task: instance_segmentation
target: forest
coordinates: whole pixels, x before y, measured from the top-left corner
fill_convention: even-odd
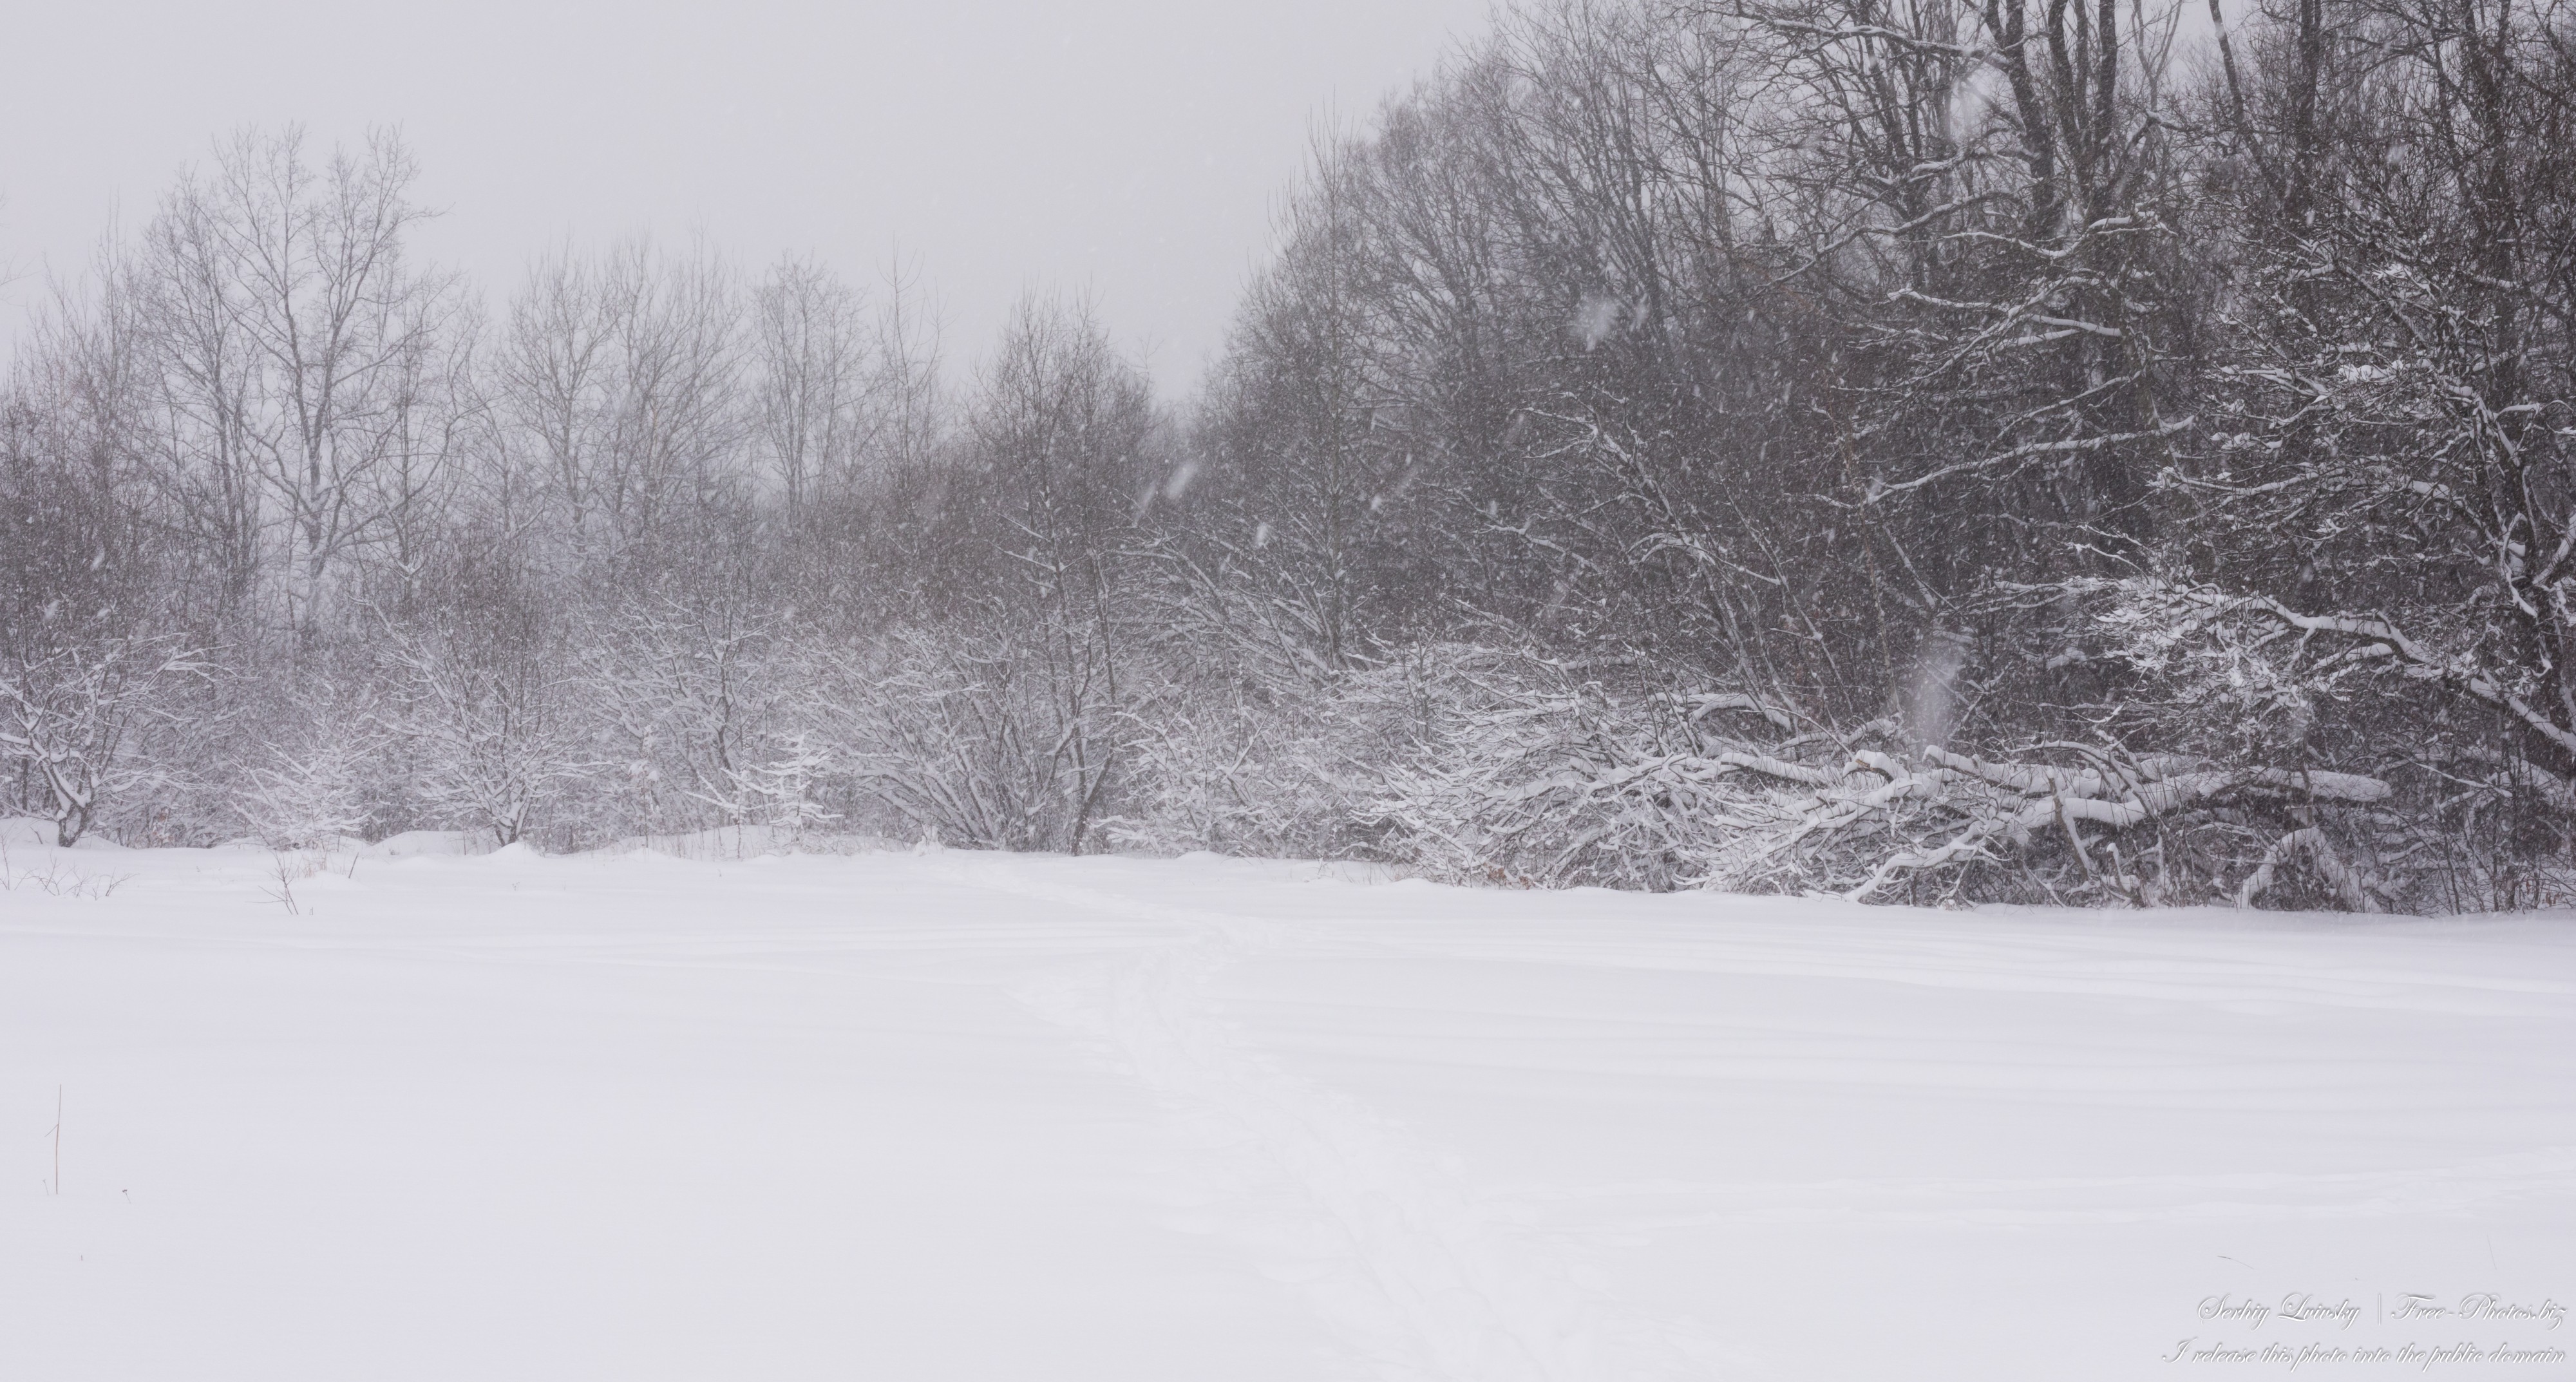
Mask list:
[[[226,135],[17,340],[0,387],[0,811],[139,846],[255,839],[281,850],[429,828],[558,851],[719,826],[999,850],[1189,852],[1379,860],[1437,879],[1503,886],[1821,892],[1884,902],[2243,906],[2444,913],[2564,902],[2576,883],[2576,19],[2549,0],[2279,0],[2158,8],[2141,0],[1566,0],[1510,13],[1356,128],[1321,132],[1213,369],[1166,396],[1080,298],[1032,294],[994,341],[947,343],[916,274],[849,283],[809,256],[746,269],[710,248],[631,241],[553,249],[493,296],[421,258],[416,162],[394,134],[327,150],[291,127]]]

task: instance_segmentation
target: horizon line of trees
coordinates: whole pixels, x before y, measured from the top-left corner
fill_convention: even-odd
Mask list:
[[[1020,849],[1185,849],[1382,859],[1467,882],[1828,891],[1861,898],[2462,910],[2564,899],[2576,858],[2576,340],[2576,23],[2551,0],[2262,0],[2249,11],[2060,0],[1570,0],[1512,14],[1356,132],[1322,138],[1215,370],[1169,409],[1082,303],[1030,297],[960,385],[911,280],[860,291],[804,258],[745,276],[702,248],[553,253],[489,315],[457,279],[406,257],[413,164],[390,136],[319,158],[292,131],[225,142],[16,352],[0,414],[0,809],[139,842],[318,842],[432,826],[567,847],[731,823]]]

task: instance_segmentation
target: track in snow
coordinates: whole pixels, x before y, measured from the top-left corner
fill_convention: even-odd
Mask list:
[[[1149,947],[1089,974],[1017,986],[1013,994],[1046,1017],[1102,1043],[1119,1069],[1149,1087],[1201,1161],[1174,1168],[1173,1198],[1185,1221],[1241,1246],[1274,1278],[1299,1288],[1347,1354],[1354,1376],[1385,1382],[1648,1382],[1709,1376],[1724,1352],[1698,1328],[1621,1308],[1557,1250],[1513,1229],[1463,1185],[1455,1159],[1420,1143],[1396,1122],[1243,1050],[1212,1004],[1209,980],[1250,953],[1294,947],[1293,938],[1274,921],[1161,906],[1086,888],[1040,882],[1009,866],[988,864],[957,872],[960,880],[1022,898],[1187,927],[1186,938]]]

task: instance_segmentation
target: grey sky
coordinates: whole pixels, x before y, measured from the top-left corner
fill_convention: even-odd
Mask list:
[[[952,358],[973,358],[1024,285],[1091,290],[1123,343],[1146,348],[1165,394],[1186,390],[1221,340],[1240,286],[1267,244],[1276,196],[1296,172],[1315,123],[1332,111],[1355,121],[1487,19],[1488,0],[1125,0],[1121,3],[555,3],[491,0],[367,7],[310,0],[108,0],[18,6],[10,21],[11,79],[0,85],[0,262],[22,275],[0,291],[0,332],[15,333],[47,272],[76,273],[113,219],[139,225],[178,170],[231,128],[302,120],[318,144],[356,139],[370,123],[398,124],[424,164],[423,198],[448,212],[423,238],[430,256],[468,271],[497,308],[533,254],[551,244],[597,245],[639,231],[682,244],[696,231],[747,268],[787,250],[813,250],[855,279],[870,280],[899,241],[941,296]]]

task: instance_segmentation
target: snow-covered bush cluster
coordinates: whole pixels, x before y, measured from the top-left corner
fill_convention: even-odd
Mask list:
[[[435,825],[555,847],[733,823],[1015,849],[1185,849],[1369,857],[1490,884],[1821,889],[1877,898],[2479,908],[2563,897],[2576,838],[2576,33],[2561,14],[2462,0],[2255,9],[2193,41],[2156,10],[1860,0],[1634,1],[1523,11],[1313,161],[1211,375],[1174,405],[1079,305],[1034,297],[970,367],[949,369],[916,283],[852,287],[806,259],[745,275],[706,251],[561,251],[495,304],[406,253],[422,215],[398,142],[322,155],[287,133],[226,142],[17,349],[0,420],[0,809],[132,839],[309,841]]]

